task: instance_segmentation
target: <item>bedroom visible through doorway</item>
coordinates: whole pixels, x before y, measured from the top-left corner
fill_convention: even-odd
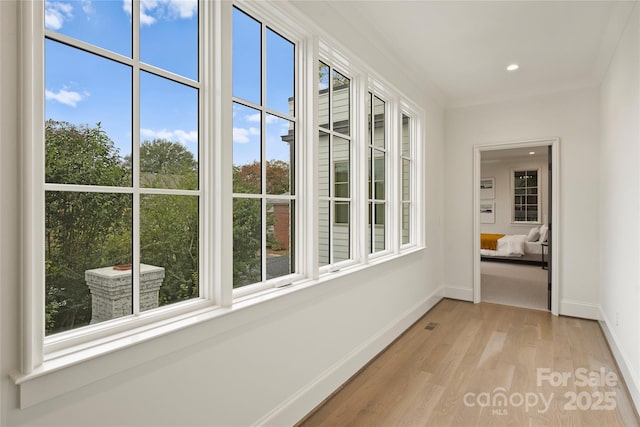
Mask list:
[[[474,302],[482,301],[540,310],[552,310],[552,249],[551,228],[553,216],[553,141],[536,141],[531,143],[510,144],[488,147],[476,147],[476,188],[474,192],[476,203],[475,225],[477,247],[476,274],[474,286]]]

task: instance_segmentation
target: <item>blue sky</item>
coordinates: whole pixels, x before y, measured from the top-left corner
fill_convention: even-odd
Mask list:
[[[45,85],[46,117],[75,124],[94,126],[99,123],[118,148],[122,157],[131,153],[132,141],[132,68],[47,39],[45,46],[46,58]],[[194,80],[198,79],[198,0],[142,0],[141,5],[140,55],[142,61]],[[46,28],[129,57],[132,53],[131,0],[46,0],[45,5],[45,22]],[[181,143],[198,158],[198,93],[195,89],[142,71],[140,78],[140,140],[162,138]],[[234,96],[260,104],[260,23],[234,9]],[[289,113],[289,99],[293,94],[293,45],[269,28],[266,34],[266,107],[285,114]],[[234,104],[233,132],[234,164],[244,164],[257,159],[255,147],[260,141],[260,115],[255,110]],[[280,139],[289,129],[289,122],[268,114],[266,138],[267,157],[288,160],[289,147]]]

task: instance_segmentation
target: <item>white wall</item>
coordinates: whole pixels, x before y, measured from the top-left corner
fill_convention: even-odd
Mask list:
[[[638,334],[640,330],[640,218],[640,68],[640,12],[637,5],[601,87],[602,144],[599,151],[601,172],[600,191],[600,260],[601,264],[600,289],[603,328],[608,333],[621,370],[626,373],[625,378],[638,409],[640,406],[640,341]]]
[[[541,223],[547,222],[548,198],[548,163],[545,157],[531,160],[527,158],[509,159],[502,160],[498,163],[481,163],[481,177],[495,177],[495,213],[495,223],[480,223],[480,229],[481,233],[514,234],[526,235],[534,225],[528,224],[518,224],[512,222],[512,188],[511,175],[513,170],[539,170],[539,202],[541,206],[541,214],[540,219]]]
[[[441,228],[442,206],[443,114],[441,108],[421,95],[422,91],[397,69],[394,73],[376,49],[358,43],[348,46],[391,82],[398,82],[402,90],[417,96],[415,100],[426,112],[425,158],[426,218],[426,250],[269,301],[215,320],[107,355],[94,362],[95,369],[112,369],[122,359],[147,361],[137,366],[23,410],[18,409],[18,389],[8,377],[9,372],[19,367],[20,338],[19,333],[20,284],[19,277],[19,203],[18,136],[16,108],[19,104],[17,62],[17,7],[14,1],[0,1],[1,54],[0,61],[1,116],[0,197],[1,236],[0,313],[0,424],[13,426],[30,425],[54,426],[84,425],[247,425],[262,421],[289,424],[296,422],[357,370],[436,300],[442,280]],[[218,326],[229,322],[238,325],[221,333]],[[49,386],[63,386],[64,380],[60,379]]]
[[[597,260],[599,240],[597,231],[599,205],[598,201],[599,185],[599,93],[597,87],[499,103],[447,110],[445,120],[445,210],[447,214],[444,228],[445,278],[446,294],[472,298],[473,278],[473,147],[477,144],[520,141],[556,137],[560,137],[560,245],[554,248],[559,254],[559,313],[581,317],[597,318],[599,298],[598,280],[599,272]]]

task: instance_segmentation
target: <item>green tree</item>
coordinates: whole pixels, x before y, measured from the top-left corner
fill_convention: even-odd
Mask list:
[[[117,251],[109,252],[104,250],[111,236],[130,233],[131,223],[131,195],[121,194],[60,191],[47,191],[45,195],[45,223],[46,329],[48,333],[55,332],[88,324],[91,318],[91,297],[84,278],[85,270],[113,264],[131,262],[128,251]],[[122,167],[118,151],[98,123],[95,127],[79,126],[64,122],[49,120],[45,123],[45,178],[48,183],[57,183],[114,186],[128,186],[130,181],[129,173]]]
[[[199,238],[198,197],[187,195],[147,195],[140,197],[140,237],[141,259],[143,263],[165,268],[165,276],[158,300],[160,305],[170,304],[198,296],[198,266]],[[154,139],[142,142],[139,149],[140,163],[140,180],[143,187],[178,189],[198,189],[198,173],[197,162],[191,152],[180,143],[162,139]],[[125,167],[131,168],[131,156],[126,156]]]
[[[197,189],[197,182],[198,165],[193,155],[185,146],[179,143],[163,139],[155,139],[142,142],[139,148],[141,183],[144,187],[163,188]],[[124,165],[128,170],[132,169],[131,155],[126,155]]]

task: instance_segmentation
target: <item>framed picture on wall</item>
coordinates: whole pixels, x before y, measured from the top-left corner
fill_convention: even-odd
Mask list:
[[[490,177],[488,178],[481,178],[480,183],[480,199],[495,199],[495,177]]]
[[[495,202],[491,201],[480,201],[480,223],[487,224],[491,223],[495,223]]]

